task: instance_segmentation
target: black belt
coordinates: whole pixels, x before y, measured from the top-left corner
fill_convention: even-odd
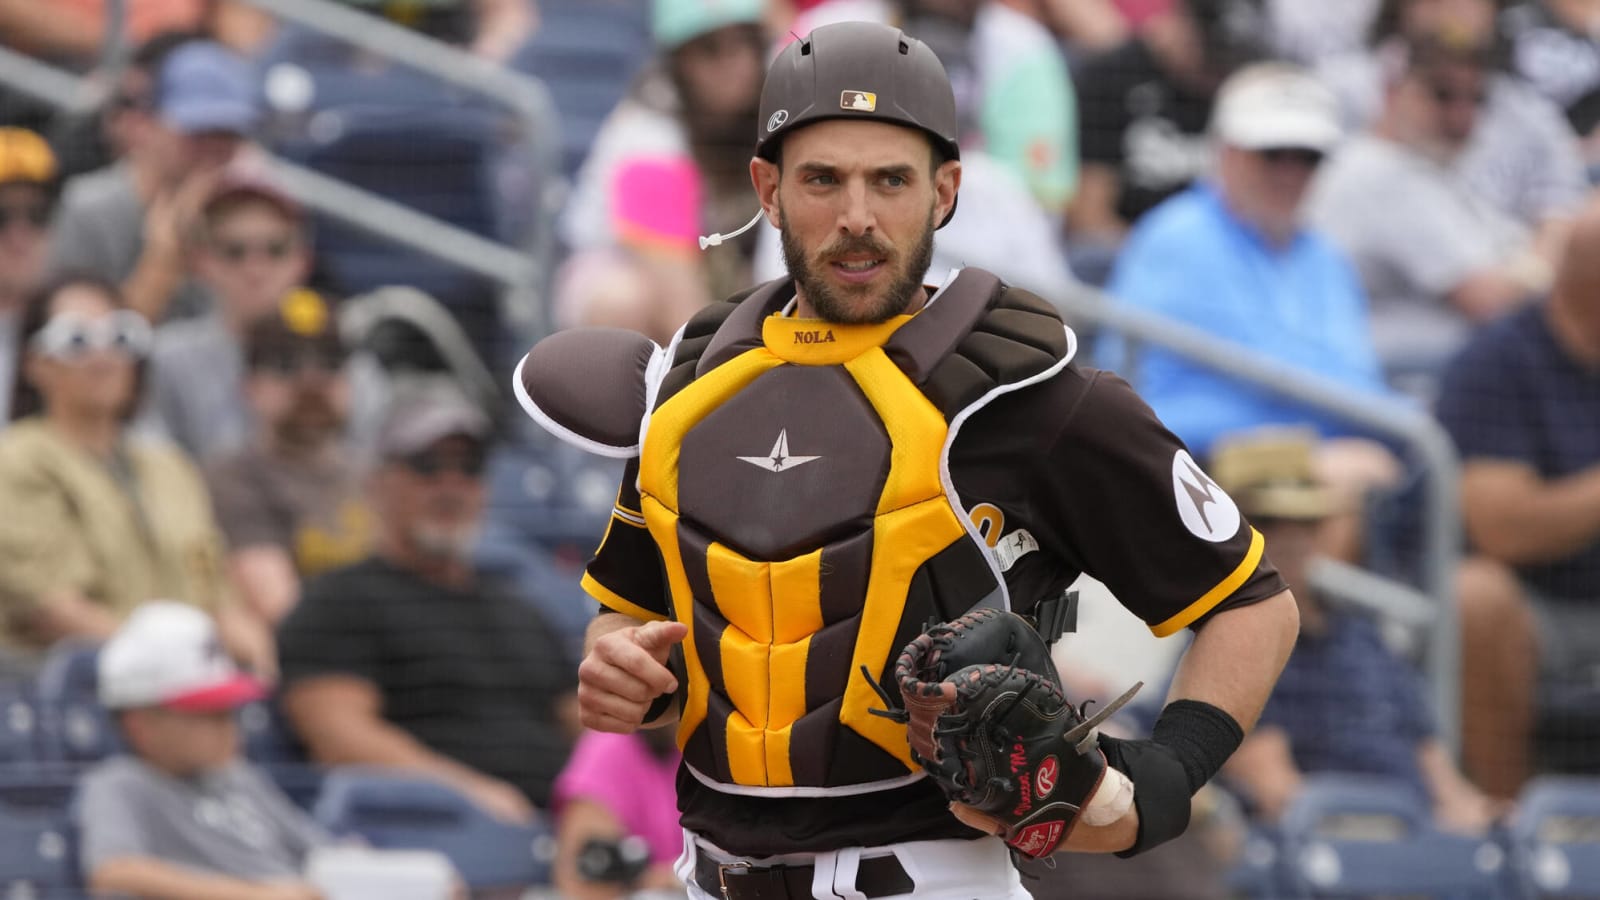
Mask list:
[[[738,863],[721,864],[696,848],[695,881],[702,890],[723,900],[811,900],[814,866],[808,864],[761,867]],[[896,857],[892,854],[860,859],[854,889],[869,898],[886,897],[913,893],[915,884]]]

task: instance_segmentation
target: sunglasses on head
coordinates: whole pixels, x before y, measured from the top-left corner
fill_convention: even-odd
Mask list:
[[[72,313],[54,316],[31,340],[31,346],[44,355],[63,361],[75,361],[97,351],[116,351],[135,359],[143,358],[149,351],[152,335],[149,325],[140,315],[128,310],[120,310],[107,316],[90,319]]]
[[[1325,156],[1319,151],[1303,148],[1271,148],[1259,151],[1262,158],[1271,165],[1278,165],[1291,164],[1308,168],[1319,166]]]
[[[22,223],[41,230],[50,224],[51,210],[47,203],[34,203],[0,204],[0,231],[4,231],[15,223]]]
[[[426,477],[432,477],[448,471],[471,478],[476,478],[482,475],[486,467],[486,453],[481,449],[477,448],[463,452],[443,452],[431,450],[401,458],[404,465],[413,473]]]
[[[259,257],[272,261],[281,261],[289,257],[294,249],[295,243],[290,237],[263,241],[217,240],[213,245],[215,253],[227,263],[238,264],[252,257]]]

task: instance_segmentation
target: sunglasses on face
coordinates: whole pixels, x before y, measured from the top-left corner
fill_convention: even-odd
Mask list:
[[[486,469],[486,455],[481,449],[465,452],[448,452],[428,451],[403,458],[402,462],[412,472],[423,477],[432,477],[448,471],[470,478],[480,477]]]
[[[288,378],[314,371],[319,373],[330,374],[341,370],[345,362],[344,354],[330,350],[308,350],[301,352],[290,352],[270,355],[257,361],[255,369]]]
[[[1469,105],[1475,107],[1481,107],[1487,102],[1487,92],[1483,88],[1471,89],[1459,89],[1443,84],[1434,84],[1429,87],[1430,93],[1435,102],[1442,106]]]
[[[1322,153],[1315,150],[1300,148],[1273,148],[1260,151],[1260,155],[1265,162],[1272,166],[1287,165],[1293,165],[1305,168],[1314,168],[1320,165],[1324,157]]]
[[[36,229],[43,229],[49,224],[51,217],[50,207],[43,203],[23,203],[21,204],[0,204],[0,232],[5,230],[15,223],[21,223],[29,225]]]
[[[258,257],[277,262],[288,258],[295,248],[295,242],[288,237],[270,240],[260,241],[226,240],[220,239],[213,243],[214,252],[224,261],[230,264],[239,264],[252,257]]]
[[[148,324],[138,313],[122,310],[107,316],[92,319],[70,314],[56,315],[31,339],[31,346],[42,354],[63,361],[76,361],[96,351],[116,351],[134,359],[143,358],[149,350],[152,334]]]

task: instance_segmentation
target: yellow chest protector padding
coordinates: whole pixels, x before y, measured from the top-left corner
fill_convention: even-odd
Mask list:
[[[774,316],[786,298],[781,283],[763,286],[735,305],[724,305],[688,326],[659,392],[641,448],[639,485],[645,522],[663,557],[675,615],[691,627],[684,646],[688,685],[678,733],[687,760],[702,776],[734,789],[840,792],[909,777],[915,772],[902,726],[868,712],[881,703],[861,667],[883,680],[890,657],[932,617],[950,618],[1004,590],[951,494],[943,462],[953,420],[996,388],[1028,379],[1064,362],[1067,344],[1060,321],[1035,297],[1002,289],[993,275],[967,269],[921,314],[871,326],[846,326]]]

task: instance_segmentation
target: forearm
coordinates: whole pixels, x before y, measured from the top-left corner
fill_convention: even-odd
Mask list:
[[[317,761],[325,765],[366,765],[402,769],[423,774],[455,786],[463,788],[485,781],[489,776],[436,752],[401,729],[381,719],[365,716],[351,716],[345,711],[330,711],[329,715],[319,718],[308,728],[300,729]]]
[[[1141,852],[1179,835],[1187,826],[1191,797],[1219,771],[1254,725],[1294,645],[1298,630],[1298,612],[1292,595],[1286,590],[1265,601],[1219,613],[1198,631],[1175,676],[1168,704],[1155,724],[1151,739],[1134,741],[1103,740],[1109,763],[1127,774],[1134,785],[1133,807],[1123,819],[1113,824],[1103,837],[1133,838],[1107,848],[1130,853]]]
[[[1179,664],[1168,698],[1169,702],[1186,699],[1208,703],[1229,714],[1247,733],[1252,729],[1292,651],[1299,628],[1298,612],[1293,596],[1287,591],[1255,604],[1219,613],[1195,635],[1193,642]]]
[[[1485,553],[1510,565],[1538,564],[1568,557],[1600,539],[1600,466],[1595,466],[1561,479],[1530,483],[1517,490],[1496,491],[1491,497],[1479,500],[1468,482],[1465,500],[1467,526],[1474,541]]]
[[[24,51],[37,54],[65,54],[88,57],[99,51],[101,32],[88,17],[72,9],[36,0],[0,0],[0,41]]]
[[[184,273],[176,250],[146,245],[134,269],[122,283],[121,288],[129,308],[138,312],[153,324],[160,322],[172,297],[182,282]]]
[[[48,645],[63,639],[77,638],[99,641],[107,640],[118,627],[117,617],[107,608],[90,600],[77,590],[60,589],[48,593],[41,598],[37,606],[26,616],[28,631],[35,635],[41,644]]]
[[[89,878],[90,887],[98,894],[129,895],[147,900],[255,900],[262,895],[262,887],[258,884],[220,875],[201,872],[149,857],[120,857],[106,861],[96,868]]]

